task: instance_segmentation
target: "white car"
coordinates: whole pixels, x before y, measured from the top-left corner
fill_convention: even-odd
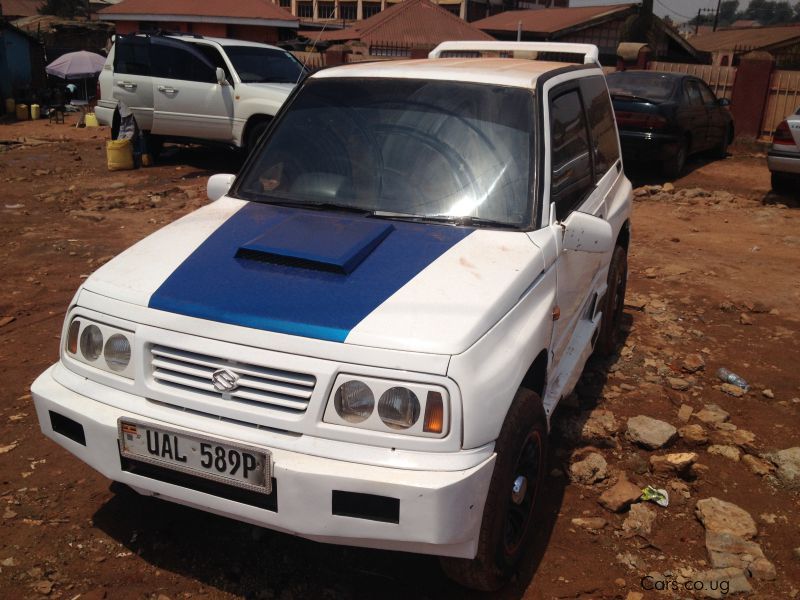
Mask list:
[[[466,586],[493,590],[507,580],[533,534],[537,493],[544,482],[549,420],[560,399],[571,392],[591,352],[613,353],[625,295],[632,189],[623,172],[616,125],[595,45],[452,41],[439,46],[428,59],[342,66],[315,73],[284,107],[239,176],[215,175],[208,181],[210,204],[161,229],[100,268],[80,287],[65,317],[60,360],[35,381],[31,389],[43,432],[107,477],[150,495],[318,541],[440,555],[446,572]],[[585,65],[513,58],[481,58],[481,52],[578,54]]]
[[[223,143],[238,147],[252,148],[295,86],[306,73],[304,66],[290,53],[274,46],[246,41],[187,35],[152,35],[136,34],[116,37],[98,81],[99,97],[95,111],[100,124],[111,125],[119,102],[124,102],[132,111],[139,129],[149,133],[155,145],[166,139],[182,139]]]
[[[767,157],[768,167],[771,173],[771,186],[775,191],[791,193],[800,189],[800,108],[794,114],[789,116],[780,123],[774,133],[771,147]]]

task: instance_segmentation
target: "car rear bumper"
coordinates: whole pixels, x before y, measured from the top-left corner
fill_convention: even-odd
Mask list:
[[[41,428],[44,434],[108,478],[126,484],[139,492],[242,521],[322,542],[467,558],[475,557],[484,503],[495,462],[494,454],[470,468],[454,471],[401,469],[348,462],[269,447],[269,431],[264,431],[264,448],[272,454],[274,491],[259,502],[251,501],[256,492],[243,499],[241,490],[192,476],[181,475],[168,469],[146,469],[121,457],[118,442],[118,420],[127,418],[175,430],[175,423],[168,424],[147,416],[145,398],[130,397],[138,412],[124,411],[69,389],[54,378],[54,365],[37,378],[31,389]],[[208,433],[183,428],[189,434],[202,437]]]
[[[650,132],[626,131],[619,130],[620,140],[624,160],[633,162],[640,161],[646,161],[665,160],[677,151],[681,139],[679,135]]]
[[[782,152],[772,150],[768,152],[767,159],[768,168],[772,172],[774,172],[800,175],[800,153]]]

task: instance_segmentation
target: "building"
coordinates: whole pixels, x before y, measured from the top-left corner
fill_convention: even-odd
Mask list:
[[[756,50],[769,52],[775,59],[776,68],[800,68],[800,24],[796,23],[788,25],[765,27],[754,27],[720,30],[692,37],[690,41],[695,48],[709,56],[712,64],[717,65],[736,65],[743,54]]]
[[[110,39],[114,31],[113,23],[82,19],[68,19],[50,15],[37,15],[23,18],[13,22],[14,26],[37,38],[44,46],[48,64],[65,53],[80,50],[86,50],[102,54],[110,45]]]
[[[371,56],[385,56],[404,57],[411,56],[411,51],[416,50],[415,54],[423,54],[444,41],[457,40],[478,40],[491,41],[493,38],[439,5],[435,4],[429,0],[404,0],[362,21],[357,22],[345,29],[305,34],[313,41],[318,40],[332,43],[359,42],[360,47],[366,47]]]
[[[27,101],[34,96],[35,92],[44,88],[46,78],[44,67],[44,53],[41,45],[36,38],[4,21],[0,20],[0,98],[13,98]]]
[[[34,16],[39,14],[39,10],[44,3],[44,0],[0,0],[0,19],[11,22],[20,18]]]
[[[698,52],[678,32],[652,13],[652,0],[646,0],[641,4],[627,4],[565,8],[550,8],[531,10],[506,11],[472,23],[476,27],[500,40],[551,41],[595,44],[599,48],[601,64],[614,66],[617,61],[617,50],[621,42],[637,42],[646,43],[652,51],[651,58],[679,62],[698,62]]]
[[[141,31],[163,30],[248,40],[265,43],[275,43],[295,36],[300,21],[286,10],[270,0],[239,0],[229,3],[222,0],[123,0],[117,4],[100,10],[97,14],[100,20],[114,22],[117,33],[123,34]]]

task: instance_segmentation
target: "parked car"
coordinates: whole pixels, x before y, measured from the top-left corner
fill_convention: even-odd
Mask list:
[[[124,102],[132,111],[139,129],[152,135],[156,143],[166,139],[186,139],[224,143],[239,147],[252,147],[305,72],[303,65],[289,52],[273,46],[240,40],[213,38],[194,35],[152,35],[137,34],[117,36],[99,77],[96,113],[100,123],[110,125],[119,102]]]
[[[549,420],[560,400],[573,389],[590,354],[614,353],[626,288],[632,188],[623,171],[611,103],[595,45],[452,41],[439,46],[427,60],[364,63],[322,70],[309,77],[281,111],[237,177],[217,174],[208,181],[210,204],[156,232],[99,269],[81,285],[65,316],[60,360],[33,382],[32,392],[43,432],[101,473],[140,492],[318,541],[440,555],[446,572],[464,585],[495,590],[507,580],[537,530],[536,509],[545,475]],[[485,51],[579,53],[585,65],[506,58],[444,58]]]
[[[734,139],[734,123],[725,98],[718,98],[703,80],[689,75],[651,71],[625,71],[608,74],[607,79],[613,103],[625,161],[660,161],[665,176],[675,178],[682,174],[689,155],[709,150],[721,158],[726,156],[728,146]]]
[[[793,192],[797,193],[800,188],[800,107],[794,114],[789,116],[780,123],[774,133],[771,147],[768,153],[767,161],[771,176],[771,184],[773,189],[778,192]]]

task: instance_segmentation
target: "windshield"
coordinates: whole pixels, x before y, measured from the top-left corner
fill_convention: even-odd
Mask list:
[[[375,213],[380,217],[460,217],[491,221],[511,226],[522,226],[530,222],[533,118],[533,95],[529,90],[469,83],[400,79],[339,79],[308,80],[249,166],[237,191],[240,196],[259,201],[333,205]]]
[[[676,79],[659,73],[625,72],[611,73],[606,77],[610,96],[632,96],[636,98],[648,99],[656,101],[665,101],[672,97]]]
[[[240,78],[243,83],[297,83],[303,71],[302,65],[289,53],[282,50],[247,46],[226,46],[225,50]]]

